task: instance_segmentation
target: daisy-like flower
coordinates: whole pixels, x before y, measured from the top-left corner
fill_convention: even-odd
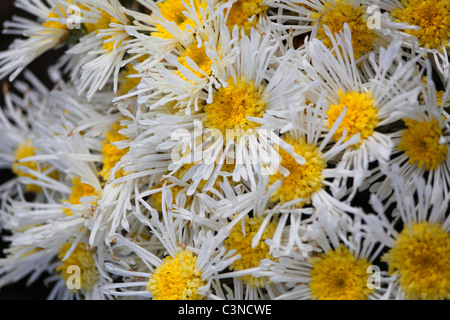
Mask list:
[[[407,0],[401,1],[381,0],[379,1],[369,1],[389,13],[392,20],[415,27],[404,30],[405,33],[411,36],[419,46],[428,49],[442,52],[448,49],[450,44],[450,4],[445,0]]]
[[[400,176],[398,167],[393,167],[390,171],[386,171],[387,179],[390,179],[394,190],[396,207],[393,216],[388,214],[389,203],[383,204],[374,194],[372,198],[373,206],[376,214],[366,215],[364,219],[366,223],[364,229],[368,236],[386,246],[389,250],[382,256],[382,260],[387,263],[391,279],[398,289],[392,291],[392,299],[423,299],[427,300],[448,299],[450,294],[450,270],[448,261],[450,254],[450,237],[449,232],[450,222],[448,214],[449,194],[438,193],[434,197],[432,187],[421,177],[413,177],[413,182],[416,186],[415,191],[405,187],[405,180]]]
[[[447,83],[449,76],[449,71],[448,67],[449,63],[450,33],[450,4],[445,0],[406,0],[402,1],[383,0],[379,1],[369,1],[369,4],[378,6],[382,10],[389,16],[389,20],[401,25],[397,31],[404,35],[402,43],[405,48],[423,52],[428,56],[433,63],[443,82]]]
[[[148,170],[156,167],[155,160],[162,159],[161,152],[165,153],[167,162],[167,154],[171,157],[167,169],[172,176],[185,165],[192,165],[187,174],[180,178],[184,181],[192,181],[186,195],[192,195],[203,180],[209,181],[203,188],[211,187],[224,164],[234,164],[232,175],[235,182],[245,180],[255,185],[254,170],[260,164],[271,166],[278,159],[272,146],[274,141],[278,144],[287,145],[278,136],[271,124],[275,114],[286,109],[287,105],[300,105],[302,100],[301,89],[307,85],[295,82],[297,73],[288,73],[287,60],[278,62],[274,54],[278,47],[277,43],[272,42],[269,35],[262,35],[254,30],[249,37],[243,35],[239,41],[241,49],[235,62],[225,66],[221,78],[226,79],[220,87],[213,90],[211,99],[204,102],[200,111],[190,114],[173,112],[173,104],[169,103],[162,105],[161,100],[155,98],[157,107],[149,101],[145,104],[150,110],[144,113],[139,110],[140,116],[137,120],[142,131],[141,136],[147,143],[146,149],[150,150],[151,154],[145,157],[150,161],[140,161],[139,170]],[[142,153],[145,149],[138,150],[131,148],[129,154],[130,160],[137,162],[132,158],[134,152]],[[300,161],[301,156],[292,155]],[[134,171],[126,166],[126,171]],[[293,150],[287,147],[289,153]],[[138,136],[137,141],[142,139]]]
[[[135,92],[138,96],[138,102],[142,104],[161,96],[162,100],[153,103],[152,108],[173,102],[174,107],[186,112],[199,111],[202,102],[211,98],[213,87],[217,87],[226,81],[219,76],[224,72],[225,66],[233,63],[235,58],[231,51],[236,51],[237,36],[233,37],[225,25],[222,14],[213,18],[196,33],[196,38],[185,44],[180,44],[164,56],[164,61],[152,68],[146,67],[144,63],[136,65],[136,69],[146,68],[147,70]]]
[[[28,284],[32,284],[40,277],[44,277],[47,282],[52,284],[52,289],[47,299],[105,299],[105,295],[97,289],[100,285],[112,281],[102,269],[105,260],[112,259],[101,245],[93,248],[87,244],[88,236],[85,229],[79,232],[85,219],[78,216],[60,217],[63,212],[61,204],[49,203],[27,203],[17,198],[13,214],[23,214],[31,215],[36,221],[39,216],[43,223],[14,229],[11,236],[6,238],[11,244],[5,252],[7,256],[0,260],[0,282],[1,286],[27,278]]]
[[[336,217],[330,214],[325,206],[317,208],[316,219],[306,227],[309,242],[316,249],[305,257],[304,253],[294,250],[290,251],[289,255],[279,255],[277,262],[266,260],[263,264],[267,271],[265,273],[274,283],[283,282],[290,289],[276,299],[317,300],[356,300],[379,299],[383,298],[385,278],[378,267],[374,265],[374,261],[382,248],[377,241],[362,237],[357,227],[358,223],[347,216]]]
[[[13,41],[8,50],[0,53],[0,78],[10,75],[9,79],[12,81],[34,60],[46,51],[57,47],[64,43],[64,40],[70,35],[70,31],[67,25],[60,21],[67,17],[67,6],[56,1],[51,0],[47,1],[42,1],[20,0],[15,2],[16,6],[36,17],[36,21],[21,17],[14,17],[13,21],[7,22],[5,32],[13,34],[24,35],[23,39],[18,38]]]
[[[445,91],[437,91],[434,83],[431,79],[431,68],[429,64],[426,83],[421,86],[421,92],[422,102],[417,102],[414,109],[409,112],[404,112],[402,118],[405,127],[392,134],[394,145],[391,161],[385,165],[389,167],[396,166],[400,167],[399,174],[403,178],[409,189],[413,192],[416,188],[414,176],[426,177],[428,185],[433,186],[433,199],[438,192],[445,196],[449,193],[450,179],[450,157],[448,136],[449,132],[449,116],[445,109],[450,93],[450,84]],[[373,185],[372,190],[377,193],[378,197],[383,200],[393,193],[389,178]],[[378,172],[373,178],[378,179],[383,172]]]
[[[120,144],[128,139],[121,131],[124,126],[123,122],[131,121],[115,110],[110,101],[115,96],[111,91],[98,100],[94,99],[88,103],[84,97],[79,97],[74,87],[70,86],[60,91],[56,90],[52,91],[50,101],[55,111],[59,113],[64,125],[55,125],[51,130],[42,128],[43,134],[48,139],[42,139],[41,145],[45,145],[48,154],[54,155],[62,162],[67,172],[81,179],[81,186],[90,186],[93,190],[90,195],[96,197],[92,203],[87,203],[85,215],[90,218],[87,226],[90,231],[89,245],[93,246],[100,241],[108,243],[111,236],[119,230],[129,230],[127,216],[129,212],[132,195],[135,191],[136,180],[129,180],[124,183],[116,181],[129,174],[120,168],[122,157],[127,153],[128,149]]]
[[[277,12],[270,16],[270,19],[278,21],[277,27],[289,32],[289,37],[301,37],[308,33],[312,33],[312,37],[318,39],[323,42],[326,47],[332,48],[333,44],[324,26],[327,26],[333,36],[338,35],[344,31],[344,25],[347,24],[352,34],[351,42],[353,54],[356,60],[372,52],[378,51],[379,48],[387,46],[392,39],[392,33],[389,29],[393,27],[386,24],[384,16],[378,11],[377,21],[372,21],[369,12],[372,12],[365,0],[305,0],[295,1],[287,0],[273,5],[278,8]]]
[[[145,199],[138,198],[134,213],[141,223],[151,230],[153,237],[148,241],[137,243],[119,234],[116,235],[116,244],[113,249],[117,261],[106,265],[110,273],[122,276],[124,281],[103,286],[102,290],[106,293],[115,296],[129,296],[147,298],[155,300],[201,300],[212,296],[211,282],[235,260],[240,256],[230,257],[222,243],[224,235],[220,232],[214,236],[211,231],[198,229],[189,231],[189,222],[172,213],[172,201],[170,192],[164,187],[163,192],[163,212],[159,213],[148,205]]]
[[[193,41],[196,32],[201,31],[202,27],[208,19],[209,15],[213,10],[210,3],[198,0],[192,1],[174,0],[160,1],[140,0],[139,3],[143,5],[148,13],[142,13],[129,10],[127,12],[134,20],[133,25],[126,28],[127,32],[134,38],[128,52],[137,56],[148,55],[146,59],[141,63],[142,67],[138,67],[138,71],[144,74],[147,71],[163,60],[165,54],[170,52],[180,44],[186,46]]]
[[[419,96],[420,77],[415,74],[415,64],[419,57],[403,62],[400,49],[401,43],[395,42],[385,49],[381,49],[378,55],[368,59],[362,68],[370,71],[362,73],[355,63],[352,49],[350,29],[345,25],[343,34],[339,37],[333,37],[329,34],[334,49],[330,50],[315,38],[309,42],[306,50],[311,60],[311,64],[303,63],[303,67],[311,78],[322,82],[318,91],[307,97],[313,102],[325,91],[327,95],[328,106],[326,113],[328,128],[332,128],[340,115],[345,111],[345,115],[340,125],[333,135],[333,140],[341,139],[345,130],[347,138],[359,133],[360,141],[347,148],[343,154],[338,167],[344,169],[349,169],[355,172],[354,187],[358,188],[367,176],[369,164],[374,161],[385,163],[389,160],[393,144],[390,135],[381,129],[391,126],[401,118],[402,112],[411,111]]]
[[[17,178],[8,181],[2,188],[7,194],[17,183],[21,184],[26,192],[33,193],[35,197],[39,197],[46,185],[42,178],[47,181],[58,180],[58,170],[48,161],[52,159],[36,159],[35,157],[43,153],[36,144],[37,136],[35,130],[36,126],[48,116],[46,105],[48,98],[48,91],[33,74],[29,72],[25,72],[24,77],[27,82],[17,81],[14,87],[9,87],[6,83],[3,87],[5,102],[5,107],[0,109],[0,126],[3,138],[0,159],[1,167],[11,169]],[[22,96],[16,94],[15,91],[21,93],[23,92]]]
[[[83,35],[78,42],[66,51],[65,63],[65,67],[69,72],[72,80],[76,85],[79,93],[86,93],[88,100],[92,99],[94,95],[97,91],[102,89],[108,84],[112,82],[112,87],[115,93],[118,90],[119,74],[124,62],[128,44],[132,39],[125,29],[131,22],[126,14],[125,8],[116,0],[80,0],[77,4],[80,25]]]

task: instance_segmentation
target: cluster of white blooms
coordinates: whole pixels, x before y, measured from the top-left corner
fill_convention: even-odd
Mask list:
[[[0,165],[16,174],[0,186],[0,225],[8,246],[0,263],[0,287],[26,279],[28,285],[42,278],[51,289],[49,299],[257,300],[334,299],[450,299],[450,1],[444,0],[13,0],[34,19],[15,16],[5,24],[5,32],[18,35],[7,50],[0,53],[0,78],[8,80],[0,113]],[[45,51],[60,48],[62,56],[47,69],[53,85],[47,86],[26,67]]]

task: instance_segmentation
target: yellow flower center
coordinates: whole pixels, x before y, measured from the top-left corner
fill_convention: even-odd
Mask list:
[[[202,273],[196,267],[197,258],[190,250],[182,250],[177,253],[175,257],[167,256],[161,265],[157,267],[147,283],[146,287],[147,291],[151,292],[154,300],[200,300],[205,297],[199,294],[199,288],[205,285],[205,284],[201,277]]]
[[[68,202],[69,202],[74,205],[79,204],[81,204],[80,199],[85,196],[98,196],[98,192],[90,185],[88,184],[82,183],[80,178],[79,177],[75,177],[72,181],[71,194],[70,194]],[[73,213],[70,209],[66,208],[63,208],[64,213],[68,216],[74,215],[73,214]],[[61,201],[66,202],[64,199]]]
[[[240,254],[241,258],[233,262],[230,268],[237,271],[251,268],[258,267],[262,259],[269,259],[276,261],[269,252],[269,247],[264,241],[268,239],[272,239],[277,225],[275,222],[271,222],[266,226],[259,242],[255,248],[252,248],[252,242],[262,223],[263,219],[255,217],[251,218],[245,216],[244,221],[244,225],[240,222],[235,225],[227,239],[223,242],[228,250],[236,249],[236,254]],[[261,278],[250,275],[241,276],[241,279],[252,287],[263,287],[267,279],[263,277]]]
[[[277,201],[286,202],[301,198],[305,200],[295,205],[299,207],[309,203],[311,196],[322,188],[324,178],[323,171],[326,167],[326,164],[322,157],[321,152],[313,145],[306,143],[305,139],[296,140],[287,134],[283,139],[293,147],[296,154],[304,157],[306,163],[301,165],[287,152],[283,149],[279,147],[279,153],[281,157],[281,166],[287,169],[290,173],[286,178],[279,172],[271,176],[269,182],[273,184],[276,180],[283,179],[281,186],[272,194],[271,201]]]
[[[355,257],[346,247],[342,246],[334,250],[330,250],[311,259],[312,267],[310,273],[311,277],[310,288],[313,299],[320,300],[366,300],[368,296],[375,289],[369,289],[368,280],[371,274],[366,271],[371,264],[365,259]]]
[[[237,80],[236,84],[231,77],[228,81],[228,87],[220,87],[214,95],[211,103],[204,106],[206,125],[210,128],[220,130],[224,138],[229,130],[234,130],[234,135],[239,135],[248,133],[253,129],[260,125],[246,118],[249,117],[256,117],[260,118],[265,114],[266,102],[263,96],[263,86],[255,87],[252,81],[248,81],[243,77]]]
[[[406,298],[415,300],[420,299],[450,299],[450,237],[448,232],[438,223],[432,224],[428,222],[422,222],[420,223],[412,223],[411,226],[406,226],[400,234],[391,250],[383,256],[383,260],[387,262],[389,266],[389,272],[398,276],[400,285],[405,294]]]
[[[264,13],[268,10],[268,5],[262,5],[262,0],[237,0],[231,7],[227,21],[227,26],[231,31],[236,24],[239,28],[243,28],[247,36],[250,32],[251,28],[256,26],[258,22],[260,15]]]
[[[205,76],[201,72],[193,70],[188,64],[185,57],[189,57],[205,74],[210,75],[211,73],[211,67],[212,63],[211,59],[207,56],[205,47],[204,42],[201,47],[198,47],[198,44],[195,40],[191,45],[187,47],[183,53],[178,59],[181,64],[189,70],[193,72],[198,77],[202,78]],[[178,74],[184,78],[179,72],[178,70]]]
[[[189,18],[182,12],[187,11],[185,4],[190,6],[190,2],[181,0],[165,0],[165,1],[157,3],[158,7],[160,8],[162,17],[169,21],[174,21],[182,31],[186,31],[188,26],[195,27],[195,22]],[[156,24],[157,31],[152,33],[152,37],[153,36],[169,39],[173,38],[173,35],[168,31],[160,24]],[[206,8],[206,2],[203,3],[199,0],[195,0],[193,1],[197,16],[201,22],[202,19],[199,8],[201,7]]]
[[[350,4],[348,0],[336,0],[334,5],[332,1],[325,2],[323,12],[311,13],[311,18],[314,19],[313,25],[319,24],[317,36],[328,48],[332,47],[332,43],[329,37],[327,36],[323,27],[325,25],[329,28],[332,34],[343,32],[344,23],[347,23],[350,29],[352,36],[352,44],[355,58],[358,59],[363,54],[372,51],[374,46],[374,42],[377,37],[375,33],[367,27],[367,20],[364,14],[364,9],[362,5],[355,7]]]
[[[424,46],[430,49],[441,49],[441,45],[447,48],[449,47],[450,31],[450,2],[447,0],[402,0],[403,8],[396,8],[392,13],[392,17],[399,22],[406,22],[411,25],[420,26],[420,30],[405,30],[405,32],[414,36],[419,40],[419,45]]]
[[[446,159],[448,152],[448,146],[445,144],[440,144],[439,142],[442,132],[437,119],[433,119],[430,121],[420,121],[409,119],[403,119],[407,127],[401,136],[401,140],[397,148],[405,153],[409,158],[409,164],[417,164],[418,167],[424,167],[427,171],[436,169]]]
[[[63,261],[61,263],[55,270],[60,273],[62,278],[64,278],[67,284],[71,283],[73,285],[78,282],[80,289],[87,291],[92,289],[94,285],[99,279],[98,272],[92,252],[88,248],[88,244],[78,243],[75,249],[70,256],[70,257]],[[72,243],[64,243],[58,252],[58,259],[62,260],[72,245]]]
[[[129,147],[120,149],[112,143],[119,141],[127,139],[125,135],[120,134],[119,131],[125,127],[118,122],[112,124],[112,130],[108,131],[105,135],[105,139],[103,142],[102,152],[103,158],[102,163],[103,167],[99,174],[106,182],[110,177],[110,171],[123,156],[128,153]],[[116,171],[114,178],[119,178],[125,176],[127,173],[123,169],[119,169],[121,170]]]
[[[341,113],[345,106],[347,109],[345,116],[339,127],[336,131],[333,137],[336,141],[342,137],[343,129],[346,128],[347,132],[346,140],[359,132],[361,141],[354,147],[359,147],[363,141],[372,135],[379,121],[377,109],[374,105],[375,100],[372,98],[371,93],[363,93],[351,92],[343,93],[341,89],[339,92],[339,104],[334,105],[330,105],[326,113],[328,117],[328,129],[332,129],[331,128]]]
[[[13,173],[20,177],[27,177],[36,180],[35,176],[29,173],[25,173],[18,167],[23,166],[35,171],[39,171],[38,168],[38,164],[34,161],[30,161],[19,163],[17,161],[25,158],[35,156],[35,151],[37,151],[33,144],[32,140],[27,140],[22,143],[18,145],[14,153],[14,157],[16,161],[12,164],[12,169]],[[26,184],[26,191],[36,193],[41,191],[42,189],[40,186],[32,184]],[[52,171],[48,176],[54,179],[58,179],[59,176],[57,171]],[[41,171],[46,171],[50,167],[41,167]]]

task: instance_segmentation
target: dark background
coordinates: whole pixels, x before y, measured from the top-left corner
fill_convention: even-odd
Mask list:
[[[26,278],[18,283],[5,286],[0,289],[0,300],[28,300],[45,299],[50,291],[39,281],[30,286],[25,286]],[[0,0],[0,51],[7,50],[12,41],[18,36],[14,35],[7,35],[3,34],[3,25],[6,20],[11,20],[13,15],[34,18],[26,12],[19,9],[14,6],[14,0]],[[47,67],[54,62],[55,62],[59,55],[61,50],[54,50],[44,54],[31,64],[28,69],[32,71],[43,83],[50,87],[51,85],[47,72]],[[14,176],[13,174],[8,170],[0,169],[0,184]],[[4,250],[7,245],[3,240],[0,240],[0,258],[5,257]],[[3,91],[0,89],[0,106],[4,107],[4,100]],[[1,230],[1,237],[7,235],[7,230]],[[2,85],[8,79],[0,79]]]

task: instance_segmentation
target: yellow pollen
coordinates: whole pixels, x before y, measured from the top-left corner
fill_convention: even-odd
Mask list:
[[[205,297],[199,294],[199,289],[206,284],[201,277],[202,273],[196,268],[197,258],[190,250],[182,250],[177,253],[175,257],[168,256],[164,259],[162,264],[156,268],[153,274],[149,279],[146,286],[147,291],[152,293],[153,300],[201,300]]]
[[[268,6],[261,4],[263,0],[237,0],[232,6],[229,13],[227,21],[227,26],[231,31],[236,24],[239,28],[243,28],[247,36],[250,32],[251,28],[256,26],[259,20],[259,16],[263,14],[268,10]]]
[[[82,183],[80,178],[79,177],[75,177],[72,181],[71,194],[70,194],[68,202],[69,202],[74,205],[81,204],[80,199],[85,196],[98,196],[98,192],[90,185],[88,184]],[[74,214],[71,210],[67,208],[63,208],[64,213],[68,216],[70,216]],[[61,201],[66,202],[64,199]]]
[[[110,177],[110,171],[123,156],[128,153],[129,147],[121,149],[112,144],[115,142],[128,139],[125,135],[120,134],[119,131],[125,127],[118,122],[112,124],[112,130],[105,134],[105,139],[103,142],[102,153],[103,157],[102,166],[103,164],[102,170],[98,173],[106,182]],[[119,169],[121,170],[116,171],[115,176],[116,179],[125,176],[127,173],[123,169]]]
[[[67,25],[63,24],[58,21],[54,21],[51,20],[47,21],[42,24],[45,28],[50,29],[58,29],[67,31],[68,30]],[[58,8],[60,9],[56,9],[56,7],[52,8],[51,12],[48,14],[48,18],[61,18],[61,17],[58,13],[54,12],[57,10],[65,16],[64,10],[62,9],[60,5],[58,5]],[[50,31],[45,31],[48,32]]]
[[[98,273],[93,254],[88,248],[87,244],[78,243],[75,249],[70,256],[70,257],[63,261],[61,263],[55,270],[60,273],[61,277],[65,279],[66,283],[76,282],[77,270],[79,270],[79,281],[80,289],[87,291],[91,290],[95,284],[99,279]],[[72,243],[64,243],[58,253],[58,259],[62,260],[72,245]]]
[[[252,248],[252,242],[262,223],[263,219],[255,217],[244,217],[244,226],[240,221],[235,225],[227,239],[223,242],[228,250],[236,249],[236,254],[240,254],[241,258],[233,262],[230,268],[237,271],[257,267],[259,266],[262,259],[276,260],[269,252],[269,247],[264,241],[268,239],[272,239],[277,225],[276,222],[269,222],[264,231],[259,242],[255,248]],[[264,277],[259,278],[252,275],[246,275],[239,278],[252,287],[263,287],[268,279]]]
[[[392,17],[398,21],[403,23],[406,22],[411,25],[420,26],[420,30],[405,30],[406,33],[416,37],[419,41],[419,45],[431,49],[442,49],[442,46],[449,48],[450,30],[450,2],[447,0],[402,0],[403,8],[396,8],[392,13]]]
[[[374,47],[374,43],[377,37],[375,33],[367,27],[367,20],[364,14],[364,9],[362,5],[355,8],[350,4],[348,0],[336,0],[335,5],[330,1],[325,2],[323,12],[311,13],[311,18],[314,19],[313,25],[320,24],[317,33],[317,38],[321,40],[329,49],[332,45],[332,42],[326,34],[323,26],[326,25],[330,30],[332,34],[343,32],[344,23],[347,23],[350,29],[352,36],[352,43],[355,59],[357,59],[365,53],[372,51]]]
[[[313,299],[318,300],[365,300],[369,297],[367,296],[375,290],[368,288],[368,280],[371,274],[366,271],[371,264],[366,259],[355,257],[345,246],[341,245],[340,247],[323,253],[316,257],[311,258],[312,269],[310,271],[311,278],[310,287]]]
[[[194,27],[195,23],[192,19],[188,18],[183,12],[187,10],[182,0],[165,0],[162,2],[157,3],[158,7],[160,8],[162,17],[169,21],[174,21],[182,31],[186,31],[188,26]],[[153,36],[170,39],[174,36],[161,25],[157,23],[156,27],[157,31],[152,33],[152,37]],[[193,1],[197,16],[201,22],[202,19],[199,8],[201,7],[206,8],[206,2],[201,3],[201,0],[193,0]],[[190,1],[183,1],[189,6],[190,6]]]
[[[17,161],[25,158],[35,156],[35,151],[37,151],[33,144],[32,140],[27,140],[22,143],[18,145],[14,153],[15,162],[12,165],[12,169],[13,173],[20,177],[27,177],[36,180],[35,176],[29,173],[25,173],[18,167],[23,166],[35,171],[39,171],[38,164],[34,161],[30,161],[19,163]],[[41,191],[42,189],[40,186],[32,184],[26,184],[26,191],[36,193]],[[48,176],[54,179],[58,179],[59,176],[57,171],[52,171]],[[48,170],[49,167],[41,167],[41,172]]]
[[[140,74],[138,72],[131,63],[130,63],[125,66],[125,68],[121,71],[119,79],[119,87],[117,93],[119,96],[124,95],[128,93],[132,90],[138,86],[141,80],[141,77],[135,77],[134,75]]]
[[[198,44],[195,40],[194,43],[187,47],[183,53],[178,59],[181,64],[189,70],[193,72],[198,77],[202,78],[205,76],[201,72],[195,71],[190,67],[186,61],[186,57],[188,57],[195,62],[195,63],[205,74],[210,75],[211,73],[211,67],[212,63],[211,59],[207,56],[205,47],[204,42],[201,47],[198,47]],[[184,78],[179,71],[178,72],[179,75]]]
[[[296,140],[289,135],[285,135],[284,140],[294,148],[295,153],[305,158],[306,163],[301,165],[287,152],[283,149],[279,147],[279,153],[281,157],[281,166],[287,169],[290,173],[286,178],[279,172],[271,176],[269,181],[271,185],[276,181],[283,179],[282,185],[272,194],[271,200],[274,201],[286,202],[301,198],[306,200],[296,204],[298,208],[310,203],[310,199],[312,195],[323,187],[323,179],[324,181],[323,171],[326,167],[326,164],[322,157],[321,152],[313,145],[306,143],[305,139]]]
[[[405,227],[396,240],[395,244],[391,250],[383,256],[383,260],[388,263],[390,273],[398,276],[398,280],[406,298],[415,300],[420,299],[430,300],[439,299],[450,299],[450,237],[448,232],[438,223],[420,222]]]
[[[345,93],[340,89],[339,94],[340,99],[338,104],[334,105],[330,105],[326,113],[328,117],[328,129],[332,129],[331,128],[341,113],[345,106],[347,109],[345,116],[339,127],[336,131],[333,137],[337,142],[342,136],[344,127],[346,128],[347,132],[346,140],[359,132],[361,141],[353,147],[359,147],[363,141],[372,135],[379,121],[377,108],[373,105],[375,101],[372,97],[371,92],[365,93],[349,92]]]
[[[260,118],[264,115],[266,107],[266,102],[263,96],[264,87],[261,85],[256,89],[252,81],[247,81],[243,76],[235,83],[232,78],[228,79],[228,87],[220,87],[214,95],[211,103],[204,106],[206,125],[210,128],[220,130],[223,136],[227,136],[227,130],[234,130],[236,135],[247,134],[255,128],[259,126],[259,124],[247,119],[247,117],[256,117]]]
[[[401,136],[401,140],[398,146],[398,149],[405,152],[409,159],[409,164],[417,164],[418,167],[423,167],[428,171],[436,169],[439,165],[445,161],[448,153],[448,146],[445,144],[440,144],[439,142],[442,132],[437,119],[433,119],[430,121],[419,121],[411,119],[403,119],[407,127]]]

